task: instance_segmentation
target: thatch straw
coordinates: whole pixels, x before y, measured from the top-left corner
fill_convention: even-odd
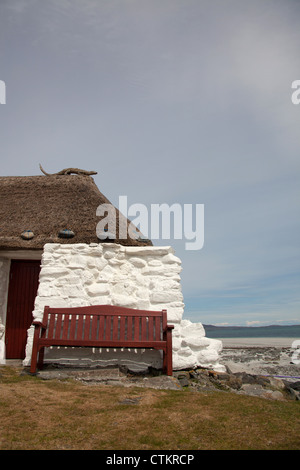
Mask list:
[[[23,249],[42,249],[45,243],[61,243],[65,244],[84,243],[101,243],[96,233],[96,227],[101,218],[95,215],[97,207],[101,204],[111,204],[109,200],[99,191],[92,177],[75,175],[57,176],[0,177],[0,250]],[[113,242],[130,246],[153,245],[148,241],[134,240],[128,236],[127,240],[116,238]],[[75,233],[74,238],[59,238],[58,233],[64,229],[69,229]],[[22,239],[21,234],[26,230],[31,230],[35,236],[29,240]],[[123,217],[116,208],[117,220],[117,236],[118,238],[119,216]]]

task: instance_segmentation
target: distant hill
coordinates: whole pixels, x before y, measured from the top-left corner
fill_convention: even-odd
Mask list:
[[[299,338],[300,341],[300,325],[283,325],[285,326],[276,325],[248,327],[236,326],[221,326],[209,325],[203,324],[207,337],[216,338],[239,338],[254,337],[252,338],[261,337],[282,337]]]

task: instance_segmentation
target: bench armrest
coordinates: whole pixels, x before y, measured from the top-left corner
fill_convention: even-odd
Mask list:
[[[47,325],[43,324],[42,321],[36,320],[31,323],[36,327],[41,327],[39,328],[46,329],[47,327]]]

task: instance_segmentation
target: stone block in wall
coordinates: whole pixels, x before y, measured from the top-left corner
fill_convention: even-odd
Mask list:
[[[214,349],[210,348],[211,349],[207,348],[197,353],[197,362],[203,367],[214,367],[214,365],[218,362],[219,358],[219,356],[218,352]]]
[[[205,335],[205,331],[203,325],[200,323],[192,323],[191,321],[187,320],[182,320],[181,325],[181,330],[180,332],[183,337],[189,337],[187,338],[198,337],[204,337]]]
[[[111,259],[115,257],[116,256],[114,251],[110,250],[108,250],[104,252],[103,257],[106,259]]]
[[[142,247],[125,247],[125,251],[127,255],[132,256],[138,257],[143,256],[163,256],[174,252],[174,250],[169,246],[163,247],[146,246]]]
[[[95,284],[95,283],[86,288],[86,292],[88,296],[96,297],[97,296],[109,295],[110,293],[110,289],[108,284],[100,283]],[[80,295],[77,296],[80,297]]]
[[[113,294],[112,297],[112,304],[118,306],[126,307],[131,308],[139,308],[137,299],[134,298],[129,296],[118,294]]]
[[[208,347],[210,344],[210,339],[205,337],[193,336],[189,337],[187,337],[182,340],[182,344],[183,346],[187,346],[192,349],[200,349]]]
[[[70,300],[68,297],[56,296],[52,295],[54,296],[45,297],[37,296],[35,303],[33,314],[34,319],[42,319],[43,315],[44,308],[45,306],[49,306],[55,308],[62,308],[70,306]]]
[[[152,303],[167,304],[171,302],[177,301],[181,301],[183,300],[183,296],[180,292],[172,291],[155,291],[150,294],[150,302]]]
[[[43,282],[45,278],[46,279],[52,280],[60,277],[68,275],[69,271],[69,268],[64,266],[54,266],[48,267],[50,266],[44,266],[42,263],[42,268],[39,276],[40,282]]]
[[[144,287],[139,287],[137,288],[135,293],[137,297],[137,298],[150,301],[149,300],[149,289],[143,286]]]
[[[173,263],[181,265],[181,261],[180,258],[176,257],[173,253],[168,253],[168,254],[162,257],[161,260],[162,263],[170,264],[174,264]]]
[[[119,282],[112,283],[111,287],[111,291],[112,295],[124,295],[127,297],[135,297],[135,294],[137,290],[137,286],[129,280],[123,280]]]
[[[138,268],[142,268],[146,266],[147,264],[147,263],[144,259],[140,258],[132,257],[133,258],[129,258],[129,262],[134,265],[134,266]]]
[[[101,271],[107,266],[108,262],[108,260],[104,258],[89,256],[88,256],[86,260],[86,265],[87,269],[96,269],[97,271]]]

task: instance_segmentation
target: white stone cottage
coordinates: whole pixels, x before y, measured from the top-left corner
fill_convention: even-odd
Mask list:
[[[225,369],[219,363],[219,355],[222,345],[221,341],[206,338],[202,324],[183,319],[184,306],[180,280],[181,262],[170,246],[153,246],[151,242],[142,238],[105,240],[97,238],[96,227],[100,220],[95,211],[100,204],[111,204],[100,192],[91,176],[66,174],[62,175],[19,177],[0,177],[0,363],[5,364],[6,359],[22,359],[24,366],[30,365],[33,334],[32,320],[42,317],[44,306],[59,307],[70,307],[105,304],[152,310],[167,309],[169,323],[174,325],[173,336],[173,370],[202,366],[220,370]],[[161,351],[150,350],[65,348],[45,349],[45,362],[88,366],[126,365],[135,370],[143,370],[150,366],[160,369],[162,364]],[[117,228],[122,215],[117,209]]]

